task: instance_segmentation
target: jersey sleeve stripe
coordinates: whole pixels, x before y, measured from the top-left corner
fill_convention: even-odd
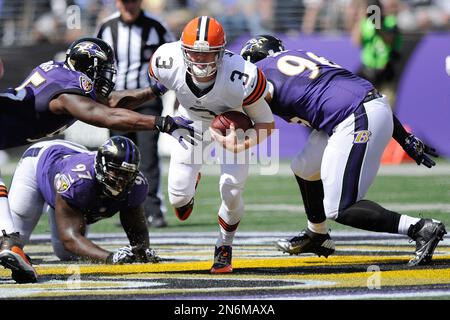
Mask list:
[[[249,104],[248,102],[252,100],[256,96],[260,89],[261,83],[260,84],[261,78],[261,73],[259,69],[257,69],[258,71],[257,75],[257,79],[256,83],[255,88],[252,92],[252,93],[247,96],[247,98],[245,98],[243,103],[244,105],[248,105]]]
[[[156,80],[158,80],[154,73],[152,68],[151,61],[150,61],[148,69],[149,76]]]
[[[261,70],[258,69],[258,76],[257,83],[254,90],[243,102],[243,106],[251,105],[252,104],[261,98],[265,91],[267,83],[264,75]]]

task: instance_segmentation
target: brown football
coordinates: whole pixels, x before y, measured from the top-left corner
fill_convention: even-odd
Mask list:
[[[217,116],[213,119],[211,123],[211,127],[220,131],[224,135],[226,135],[226,130],[230,128],[230,123],[234,123],[236,129],[241,129],[245,131],[254,126],[251,120],[245,113],[237,111],[227,111]]]

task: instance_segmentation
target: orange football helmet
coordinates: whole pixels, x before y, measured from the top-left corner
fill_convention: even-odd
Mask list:
[[[188,73],[196,77],[207,77],[212,75],[216,72],[224,53],[226,41],[225,33],[221,24],[214,18],[206,16],[202,16],[193,19],[184,28],[181,39],[183,54]]]

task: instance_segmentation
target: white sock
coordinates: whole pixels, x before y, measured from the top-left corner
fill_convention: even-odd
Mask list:
[[[420,222],[420,218],[411,217],[406,215],[401,215],[398,227],[398,233],[400,234],[407,235],[409,227],[412,225],[416,224],[419,220]]]
[[[236,231],[232,232],[228,232],[226,231],[222,228],[220,228],[220,233],[218,238],[216,242],[216,247],[219,247],[224,245],[227,246],[232,246],[232,245]]]
[[[308,222],[308,229],[313,232],[316,233],[322,234],[326,234],[328,233],[328,229],[327,225],[326,220],[324,222],[320,223],[313,223],[309,221]]]
[[[2,232],[1,231],[4,230],[8,234],[15,232],[15,230],[10,210],[9,205],[6,186],[0,178],[0,236],[2,236]]]

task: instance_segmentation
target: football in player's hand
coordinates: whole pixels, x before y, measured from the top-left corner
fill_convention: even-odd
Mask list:
[[[230,128],[230,124],[234,122],[235,129],[241,129],[245,131],[253,127],[252,121],[245,113],[237,111],[227,111],[217,116],[212,120],[211,124],[211,128],[215,129],[219,131],[224,135],[227,134],[226,130]]]

